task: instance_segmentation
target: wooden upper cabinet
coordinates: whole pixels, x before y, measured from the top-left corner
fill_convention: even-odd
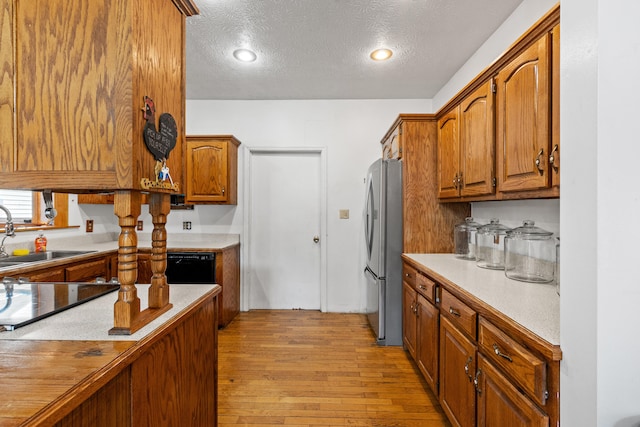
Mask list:
[[[494,104],[493,81],[489,80],[464,99],[458,106],[440,118],[438,122],[438,162],[439,198],[451,198],[489,195],[493,193],[495,139],[494,135]]]
[[[549,160],[551,177],[551,183],[552,187],[560,187],[560,25],[556,24],[551,31],[552,43],[552,92],[551,115],[551,152],[549,156]]]
[[[550,136],[550,89],[551,85],[550,66],[550,34],[545,34],[503,68],[496,77],[497,90],[496,97],[497,183],[499,192],[543,189],[549,187],[551,181],[549,172]]]
[[[438,149],[437,156],[438,160],[437,164],[438,172],[438,198],[459,197],[459,169],[460,153],[459,130],[459,116],[460,108],[458,106],[438,120],[438,134],[437,143]]]
[[[460,144],[461,148],[460,159],[460,196],[474,196],[493,194],[495,189],[493,182],[495,166],[494,158],[495,148],[494,107],[494,95],[493,90],[494,84],[492,80],[485,83],[474,92],[463,100],[460,107]]]
[[[0,56],[3,72],[0,82],[0,125],[3,129],[0,147],[0,178],[4,188],[51,189],[62,192],[82,192],[88,190],[141,190],[141,179],[156,180],[156,160],[143,141],[143,129],[147,120],[143,117],[144,96],[150,97],[155,105],[154,125],[158,128],[160,114],[169,113],[175,119],[177,131],[176,144],[166,160],[172,180],[182,186],[182,150],[185,131],[185,17],[199,12],[190,0],[161,0],[150,2],[139,0],[80,0],[70,3],[66,0],[0,0],[0,33],[2,37]],[[149,191],[172,191],[153,188]]]
[[[199,203],[228,204],[233,205],[237,204],[237,153],[240,142],[234,137],[230,135],[222,135],[218,136],[188,136],[186,147],[186,203]]]
[[[403,150],[401,137],[402,133],[402,125],[398,125],[393,131],[383,142],[383,152],[382,159],[401,159]]]

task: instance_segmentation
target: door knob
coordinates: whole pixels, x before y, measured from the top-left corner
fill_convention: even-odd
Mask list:
[[[320,239],[319,238],[318,236],[314,236],[313,239],[314,243],[318,243]]]

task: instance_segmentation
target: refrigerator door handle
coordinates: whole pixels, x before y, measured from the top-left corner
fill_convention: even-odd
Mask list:
[[[371,258],[373,246],[373,241],[374,209],[373,202],[374,198],[373,189],[373,183],[370,177],[369,182],[369,186],[367,194],[366,207],[365,230],[365,240],[368,258],[369,259]]]
[[[370,267],[365,267],[364,271],[365,275],[369,276],[372,280],[377,281],[377,277],[375,275],[369,268]]]

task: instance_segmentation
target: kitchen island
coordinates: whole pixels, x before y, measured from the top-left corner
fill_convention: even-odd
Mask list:
[[[0,333],[0,426],[191,426],[217,426],[217,301],[221,288],[217,285],[181,285],[171,287],[171,309],[132,335],[122,336],[107,334],[113,323],[114,294],[108,294],[24,327]],[[146,285],[138,285],[141,306],[146,306]]]

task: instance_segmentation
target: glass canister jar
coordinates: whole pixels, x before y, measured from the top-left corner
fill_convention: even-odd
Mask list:
[[[455,257],[468,260],[475,260],[476,251],[475,250],[475,236],[478,228],[482,225],[476,222],[472,217],[467,217],[464,222],[455,225],[454,229]]]
[[[525,282],[542,283],[551,283],[554,279],[554,275],[556,256],[556,243],[552,233],[535,226],[535,222],[531,220],[525,220],[522,226],[510,230],[505,238],[505,275],[509,278]]]
[[[489,223],[478,228],[476,235],[476,263],[478,267],[490,269],[501,270],[505,268],[504,239],[510,228],[499,223],[499,219],[493,218]]]

